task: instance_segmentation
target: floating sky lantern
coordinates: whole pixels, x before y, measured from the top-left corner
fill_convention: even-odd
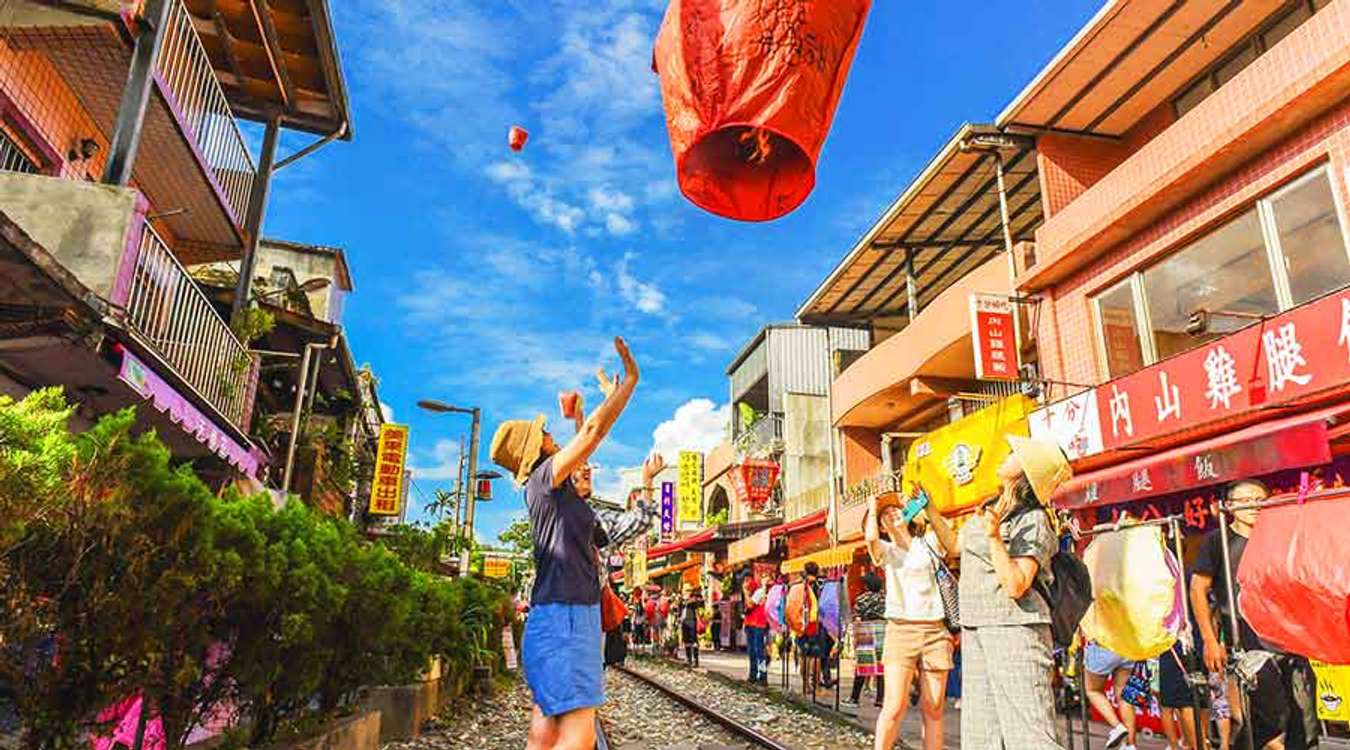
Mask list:
[[[719,216],[747,221],[767,221],[786,215],[800,206],[814,188],[816,163],[829,130],[872,0],[671,0],[657,39],[653,64],[660,81],[680,189],[691,202]]]
[[[519,152],[523,150],[529,137],[528,131],[522,127],[513,125],[509,130],[508,137],[508,144],[511,150],[515,152]]]

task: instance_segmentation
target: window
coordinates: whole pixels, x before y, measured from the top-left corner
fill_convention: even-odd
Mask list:
[[[1267,202],[1277,240],[1275,257],[1283,263],[1288,279],[1291,304],[1298,305],[1350,284],[1350,264],[1327,171],[1322,169],[1285,189]]]
[[[39,173],[39,167],[11,137],[4,130],[0,129],[0,171],[7,171],[34,174]]]
[[[1138,370],[1144,366],[1143,341],[1139,333],[1140,329],[1135,303],[1134,280],[1129,278],[1096,299],[1097,320],[1105,359],[1110,377],[1114,377]]]
[[[1136,273],[1093,298],[1099,341],[1108,378],[1121,376],[1247,326],[1257,317],[1278,313],[1350,285],[1350,254],[1333,196],[1329,170],[1323,166],[1265,198],[1243,214],[1180,249],[1154,265]],[[1205,330],[1191,330],[1191,317],[1200,310],[1209,313]]]
[[[1177,117],[1184,115],[1295,29],[1319,10],[1328,4],[1329,0],[1300,0],[1276,13],[1255,32],[1234,46],[1232,52],[1214,63],[1203,73],[1184,87],[1173,99],[1172,104]]]
[[[1188,320],[1195,311],[1247,314],[1274,314],[1279,308],[1257,211],[1253,209],[1215,231],[1185,247],[1143,273],[1144,296],[1157,359],[1165,358],[1236,330],[1249,322],[1246,318],[1215,316],[1206,335],[1196,337],[1187,333]]]

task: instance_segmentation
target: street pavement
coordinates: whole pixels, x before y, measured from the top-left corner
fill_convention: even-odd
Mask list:
[[[795,700],[815,705],[820,710],[834,711],[835,695],[833,690],[818,690],[814,696],[801,693],[801,674],[790,664],[777,659],[770,666],[769,686],[771,690],[787,695]],[[852,661],[843,661],[838,688],[840,694],[839,711],[868,732],[874,727],[878,709],[873,706],[873,694],[865,690],[857,706],[846,703],[852,688]],[[745,653],[704,651],[700,653],[700,669],[735,681],[745,681],[749,672]],[[901,733],[901,746],[911,748],[921,748],[921,718],[916,707],[906,713]],[[960,711],[949,699],[944,718],[948,749],[960,750]],[[1141,733],[1137,746],[1138,750],[1164,750],[1168,747],[1164,737],[1152,738]],[[1094,723],[1089,741],[1091,750],[1104,750],[1106,737],[1103,725]],[[1081,735],[1076,733],[1072,750],[1083,750]],[[1062,739],[1068,739],[1062,720],[1060,730]],[[785,669],[788,688],[784,690]]]

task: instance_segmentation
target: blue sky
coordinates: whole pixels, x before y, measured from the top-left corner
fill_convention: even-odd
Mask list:
[[[272,236],[345,247],[356,279],[344,320],[358,362],[372,362],[395,420],[412,425],[411,460],[424,493],[450,484],[467,418],[420,413],[414,403],[428,397],[484,408],[483,457],[498,421],[555,412],[557,392],[583,386],[591,404],[599,400],[593,374],[597,366],[617,367],[611,337],[625,335],[644,369],[634,401],[597,457],[603,487],[617,484],[616,468],[637,464],[650,449],[708,448],[720,434],[728,388],[724,369],[741,345],[765,323],[787,319],[962,121],[990,121],[1095,11],[1100,3],[1075,0],[958,3],[876,0],[818,168],[816,192],[796,213],[770,224],[739,224],[704,213],[679,196],[650,52],[665,0],[341,0],[333,8],[354,110],[355,141],[332,145],[278,175],[266,228]],[[518,491],[500,481],[495,502],[478,507],[479,537],[491,540],[523,508]],[[530,144],[521,155],[506,149],[506,131],[514,123],[531,130]],[[292,135],[283,151],[307,141]]]

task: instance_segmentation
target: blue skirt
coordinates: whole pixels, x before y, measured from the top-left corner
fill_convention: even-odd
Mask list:
[[[605,701],[603,666],[603,639],[599,605],[580,605],[560,603],[536,605],[530,609],[523,635],[522,660],[525,677],[535,702],[545,716],[554,717],[579,709],[600,707]]]

